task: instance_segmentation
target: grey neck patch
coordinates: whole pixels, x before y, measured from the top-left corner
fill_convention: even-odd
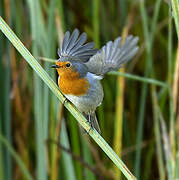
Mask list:
[[[80,76],[80,78],[85,77],[88,71],[88,67],[87,69],[86,65],[82,64],[83,63],[71,62],[72,64],[72,66],[75,70],[76,72],[77,70]]]

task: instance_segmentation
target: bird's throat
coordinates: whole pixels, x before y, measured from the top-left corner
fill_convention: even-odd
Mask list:
[[[73,95],[78,96],[85,95],[87,92],[89,88],[89,86],[90,86],[87,78],[68,78],[64,76],[61,76],[58,81],[59,86],[61,91],[65,94]]]

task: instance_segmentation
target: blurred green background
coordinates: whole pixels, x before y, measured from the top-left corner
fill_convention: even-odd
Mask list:
[[[102,81],[105,95],[103,103],[98,109],[97,114],[103,137],[110,145],[138,179],[175,179],[179,178],[179,80],[179,50],[171,6],[168,1],[156,0],[145,1],[129,0],[49,0],[0,0],[0,14],[25,45],[38,60],[51,77],[56,81],[57,75],[55,71],[50,68],[51,63],[39,57],[57,59],[57,48],[59,48],[65,31],[77,28],[87,33],[89,41],[94,40],[97,49],[110,40],[114,40],[118,36],[126,37],[129,33],[138,36],[140,49],[136,57],[117,73],[108,73]],[[77,123],[70,113],[65,110],[55,97],[0,31],[0,180],[38,179],[43,180],[49,179],[53,180],[60,179],[71,180],[124,179],[124,177],[103,152],[88,136],[82,134]]]

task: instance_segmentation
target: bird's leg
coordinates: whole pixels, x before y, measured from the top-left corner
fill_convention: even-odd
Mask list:
[[[68,102],[68,99],[64,96],[65,99],[64,100],[62,103],[63,105]]]
[[[86,122],[89,122],[88,118],[88,114],[87,114],[83,112],[82,113],[86,120]]]
[[[90,129],[94,129],[93,124],[91,120],[91,115],[90,114],[92,113],[88,113],[88,118],[89,116],[88,121],[90,125],[90,128],[88,132],[88,133],[92,130]]]
[[[83,114],[87,121],[85,122],[89,123],[90,127],[91,128],[87,131],[83,129],[82,128],[82,132],[85,134],[86,132],[89,136],[89,131],[90,133],[91,129],[95,128],[93,126],[93,124],[91,120],[91,115],[90,114],[92,113],[88,112],[90,113],[83,113]]]

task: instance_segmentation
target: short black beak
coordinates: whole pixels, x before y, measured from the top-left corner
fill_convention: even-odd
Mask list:
[[[56,65],[52,65],[51,68],[58,68],[58,66]]]

